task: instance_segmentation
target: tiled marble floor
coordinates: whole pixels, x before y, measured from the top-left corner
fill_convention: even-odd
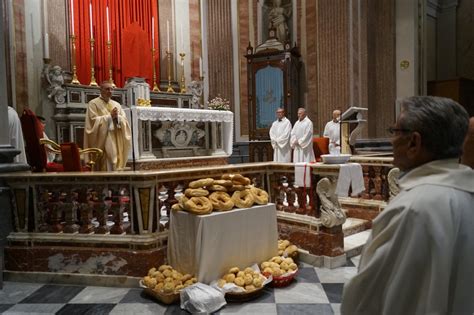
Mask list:
[[[5,282],[4,287],[0,294],[0,311],[4,314],[125,314],[185,314],[178,305],[168,306],[159,304],[145,295],[140,288],[132,289],[59,285],[47,284],[33,284],[13,282]],[[338,314],[341,301],[341,296],[344,283],[355,275],[359,258],[358,256],[348,260],[345,267],[334,269],[315,268],[301,263],[299,274],[290,286],[283,288],[266,288],[264,294],[254,301],[243,303],[229,303],[217,313],[228,314],[234,313],[245,314]]]

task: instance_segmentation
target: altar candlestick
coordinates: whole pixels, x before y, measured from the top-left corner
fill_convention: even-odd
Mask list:
[[[91,1],[89,6],[90,20],[90,38],[94,38],[93,33],[93,24],[92,17],[93,19],[92,10],[92,4]]]
[[[71,35],[73,36],[75,35],[74,28],[74,4],[73,0],[70,0],[71,14]]]
[[[169,20],[167,20],[167,50],[169,53],[170,49],[170,37],[169,24]]]
[[[183,25],[181,22],[180,27],[180,41],[181,51],[184,52],[184,45],[183,30]]]
[[[155,41],[154,36],[154,17],[152,17],[152,24],[151,22],[152,26],[152,49],[156,48],[155,47],[154,42]]]
[[[203,77],[202,61],[202,60],[201,56],[199,59],[199,71],[200,77]]]
[[[47,33],[45,33],[44,38],[44,53],[43,51],[44,55],[43,58],[48,59],[49,59],[49,34]]]
[[[109,18],[109,8],[107,3],[106,12],[107,28],[107,41],[110,42],[110,27],[109,23],[110,25]]]

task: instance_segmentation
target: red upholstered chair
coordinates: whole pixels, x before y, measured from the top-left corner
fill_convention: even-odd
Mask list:
[[[51,140],[43,138],[43,127],[41,122],[31,110],[25,109],[21,118],[20,118],[26,146],[25,149],[28,163],[34,172],[51,172],[74,171],[89,171],[93,168],[96,159],[99,159],[103,154],[102,150],[94,148],[90,148],[82,150],[78,147],[76,143],[64,143],[60,145]],[[49,150],[62,156],[63,163],[47,162],[46,145],[49,145]],[[92,154],[91,158],[87,166],[82,166],[82,162],[80,156],[82,154]]]
[[[315,157],[317,162],[321,162],[321,155],[325,154],[329,154],[329,138],[324,137],[320,137],[318,138],[313,138],[313,148]]]
[[[25,142],[25,149],[28,163],[34,172],[41,172],[46,171],[55,172],[62,171],[62,165],[57,163],[48,163],[47,160],[46,148],[40,141],[43,136],[43,127],[41,122],[33,112],[29,109],[24,109],[23,113],[20,119]]]

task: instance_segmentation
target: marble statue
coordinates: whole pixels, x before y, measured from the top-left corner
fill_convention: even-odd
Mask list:
[[[327,177],[325,177],[318,182],[316,187],[316,191],[320,199],[321,203],[320,207],[321,213],[320,219],[323,226],[330,228],[338,225],[342,225],[346,220],[346,214],[342,211],[341,206],[335,193],[336,185],[337,182]]]
[[[203,85],[202,81],[198,81],[194,80],[188,85],[189,90],[190,89],[193,96],[192,97],[191,104],[191,108],[196,109],[202,108],[201,99],[201,98],[203,91]]]
[[[66,90],[63,88],[64,82],[64,73],[63,69],[59,66],[54,66],[50,69],[46,69],[45,77],[50,86],[47,88],[48,94],[48,98],[52,100],[57,104],[61,104],[65,103]]]
[[[282,0],[273,0],[273,5],[270,10],[268,14],[269,28],[276,28],[276,36],[280,42],[284,43],[288,40],[290,40],[289,35],[289,31],[288,22],[291,16],[292,12],[292,6],[291,1],[282,5]]]

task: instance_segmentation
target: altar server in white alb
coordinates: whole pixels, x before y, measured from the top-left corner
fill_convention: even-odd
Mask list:
[[[291,157],[290,136],[292,128],[291,123],[285,116],[285,110],[282,108],[278,108],[276,112],[277,120],[273,122],[269,132],[271,143],[274,153],[273,161],[278,162],[291,162]]]
[[[108,171],[123,170],[126,165],[129,151],[131,147],[131,130],[126,116],[119,103],[111,99],[113,87],[109,81],[104,81],[100,87],[100,96],[90,101],[87,108],[84,135],[84,148],[98,148],[104,151],[104,155],[102,156],[101,160],[97,162],[98,169],[102,171]]]
[[[343,314],[474,314],[474,170],[459,163],[463,142],[468,126],[469,115],[460,105],[450,99],[434,97],[410,97],[402,101],[400,114],[394,127],[389,129],[392,134],[393,164],[399,168],[402,174],[399,180],[400,192],[374,221],[371,235],[362,252],[358,274],[344,286],[341,310]]]
[[[27,160],[25,150],[24,140],[22,131],[21,124],[18,114],[14,108],[8,106],[8,111],[9,133],[10,145],[21,152],[13,158],[15,163],[27,164]]]
[[[341,111],[339,110],[334,110],[332,114],[333,119],[326,124],[324,130],[323,136],[327,138],[329,138],[329,153],[333,155],[339,155],[340,153],[340,119]]]
[[[293,149],[293,163],[302,162],[307,162],[307,163],[315,161],[315,158],[313,150],[313,124],[306,114],[306,110],[303,108],[298,108],[298,121],[295,123],[291,132],[290,144]]]

